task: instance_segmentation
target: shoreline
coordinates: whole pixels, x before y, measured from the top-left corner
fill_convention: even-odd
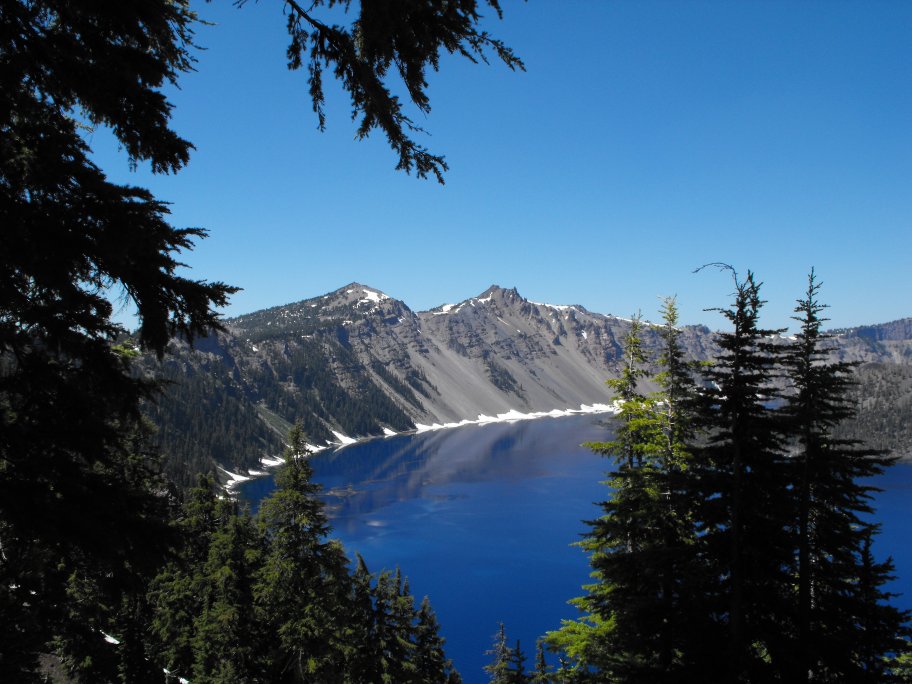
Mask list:
[[[513,409],[491,416],[479,413],[476,419],[466,419],[456,422],[426,424],[416,423],[413,429],[396,433],[387,427],[383,427],[383,434],[353,438],[334,430],[330,432],[340,441],[334,442],[327,441],[325,447],[307,443],[308,456],[328,449],[339,450],[352,445],[360,444],[373,440],[403,435],[407,436],[474,425],[483,425],[499,423],[508,423],[545,418],[557,418],[578,415],[617,414],[619,409],[616,401],[610,404],[598,403],[580,405],[579,409],[556,409],[526,413]],[[229,478],[222,486],[226,492],[234,495],[238,484],[269,475],[269,470],[284,464],[282,456],[266,457],[260,460],[260,469],[248,470],[246,475],[232,472],[220,465],[216,467]]]

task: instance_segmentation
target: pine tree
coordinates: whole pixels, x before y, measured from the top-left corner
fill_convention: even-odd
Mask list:
[[[534,674],[530,680],[531,684],[549,684],[551,681],[550,671],[545,658],[544,643],[543,639],[538,639],[536,644],[535,667]]]
[[[417,674],[415,662],[415,646],[413,633],[414,601],[409,592],[407,582],[404,585],[398,567],[394,574],[384,570],[378,577],[373,591],[375,618],[375,636],[379,650],[381,675],[380,681],[390,684],[413,681]]]
[[[156,490],[167,492],[167,484],[148,469],[147,463],[154,463],[155,454],[145,446],[146,432],[137,430],[130,438],[131,454],[125,454],[111,474],[127,483],[136,491],[150,492],[145,505],[134,499],[137,508],[126,515],[127,524],[133,525],[137,519],[149,519],[143,524],[149,532],[153,521],[158,529],[148,541],[149,554],[128,552],[116,559],[103,559],[74,551],[58,563],[58,571],[67,572],[65,601],[61,605],[63,612],[55,628],[54,647],[70,676],[77,681],[159,682],[162,671],[152,663],[152,652],[147,635],[147,627],[152,615],[146,592],[149,582],[158,571],[160,559],[166,551],[165,544],[172,548],[179,540],[173,529],[166,525],[171,513],[166,497],[152,494]]]
[[[199,476],[196,487],[188,493],[177,516],[176,524],[180,532],[182,542],[176,558],[172,559],[153,580],[148,588],[148,598],[152,613],[149,629],[149,638],[156,662],[175,677],[190,679],[195,658],[194,643],[197,616],[202,613],[205,582],[203,568],[208,559],[211,542],[220,524],[216,514],[218,498],[215,493],[216,485],[210,476]]]
[[[254,588],[258,609],[263,621],[278,638],[274,681],[328,681],[338,678],[344,661],[344,650],[334,618],[348,589],[348,577],[345,558],[325,538],[330,528],[318,494],[320,487],[311,481],[312,474],[301,426],[295,426],[289,436],[289,445],[285,453],[285,463],[275,476],[276,489],[260,506],[258,518],[262,535],[266,540],[266,552]]]
[[[520,642],[516,641],[516,646],[512,648],[508,645],[504,624],[500,622],[498,632],[494,637],[493,648],[485,653],[492,656],[491,662],[482,669],[489,674],[491,684],[526,684],[531,681],[531,676],[526,673],[525,668],[526,657],[521,648]]]
[[[5,522],[0,518],[0,537],[3,541],[2,553],[3,559],[0,565],[0,621],[0,681],[21,682],[28,684],[42,680],[37,673],[38,657],[50,636],[47,625],[42,624],[41,618],[47,619],[49,611],[42,611],[40,615],[31,606],[35,596],[45,596],[63,583],[53,573],[55,565],[52,554],[46,549],[17,537]]]
[[[393,573],[385,571],[376,577],[369,572],[362,558],[358,556],[356,567],[351,577],[349,601],[336,609],[343,612],[336,619],[336,624],[345,624],[345,642],[348,649],[345,670],[333,681],[359,683],[385,682],[392,684],[459,684],[462,680],[443,650],[444,640],[440,635],[437,620],[429,601],[426,596],[417,610],[407,581],[398,569]]]
[[[849,620],[842,626],[840,637],[849,631],[848,638],[837,638],[838,642],[847,644],[848,652],[837,654],[843,659],[847,654],[851,661],[842,669],[835,667],[827,667],[827,675],[832,679],[843,679],[860,683],[889,681],[889,671],[894,664],[894,657],[910,651],[910,639],[912,632],[909,625],[910,611],[906,610],[901,611],[888,602],[896,595],[884,590],[884,585],[895,578],[892,558],[882,562],[876,561],[871,550],[872,538],[877,530],[878,525],[870,525],[865,527],[860,549],[855,555],[855,576],[848,608],[842,618]]]
[[[643,362],[636,339],[627,340],[626,368],[612,385],[623,399],[616,440],[593,446],[618,461],[610,483],[615,490],[582,545],[591,552],[594,583],[585,587],[588,594],[573,601],[585,615],[546,635],[549,646],[562,654],[555,680],[571,682],[788,681],[885,681],[903,676],[909,650],[908,613],[892,607],[884,584],[892,579],[892,563],[875,561],[870,547],[878,526],[870,521],[872,488],[865,480],[881,472],[891,460],[856,443],[833,438],[833,429],[852,412],[846,393],[851,365],[827,361],[815,280],[812,273],[806,298],[796,308],[802,328],[793,345],[786,345],[778,331],[759,327],[760,285],[750,272],[743,283],[736,277],[733,307],[719,310],[734,328],[717,336],[722,354],[702,372],[704,386],[698,391],[681,349],[674,300],[665,300],[659,393],[647,398],[635,390],[636,371]]]
[[[509,661],[509,669],[510,677],[509,681],[513,684],[526,684],[530,681],[530,677],[525,670],[525,665],[526,657],[521,648],[520,640],[517,640],[515,647],[510,650]]]
[[[649,397],[639,391],[639,384],[648,374],[646,357],[641,346],[642,325],[636,317],[624,342],[624,366],[619,378],[608,382],[618,396],[619,422],[614,441],[589,445],[617,463],[611,474],[612,497],[601,504],[604,514],[590,523],[591,531],[580,545],[589,552],[595,582],[584,587],[589,593],[573,601],[584,613],[583,619],[565,623],[561,630],[548,634],[549,644],[570,658],[569,675],[583,681],[592,674],[618,681],[675,680],[683,667],[684,645],[692,636],[694,615],[686,613],[684,605],[695,588],[693,510],[693,487],[685,441],[691,437],[694,385],[689,365],[683,360],[674,300],[666,300],[663,310],[666,320],[661,332],[663,351],[660,361],[664,369],[656,378],[661,391]]]
[[[363,558],[359,554],[352,577],[350,598],[347,604],[347,614],[346,627],[350,649],[347,656],[348,670],[353,673],[357,673],[357,677],[352,678],[352,682],[374,682],[381,681],[382,669],[381,665],[382,655],[377,633],[373,599],[373,576],[368,570]]]
[[[69,578],[75,575],[84,589],[95,575],[129,590],[131,569],[162,562],[168,545],[165,490],[150,485],[158,465],[152,457],[135,449],[140,401],[155,392],[152,383],[131,373],[132,351],[115,343],[123,329],[112,320],[114,309],[107,295],[121,291],[138,306],[140,345],[160,354],[173,333],[192,337],[218,324],[215,308],[224,305],[233,287],[182,278],[174,252],[188,248],[204,231],[173,228],[167,221],[167,207],[142,189],[111,184],[91,160],[78,121],[109,125],[133,160],[149,160],[158,171],[173,170],[185,162],[191,145],[168,129],[170,106],[157,89],[187,67],[188,26],[196,20],[184,3],[150,2],[125,13],[118,7],[52,2],[7,1],[0,12],[0,131],[0,224],[4,228],[0,257],[0,499],[0,547],[21,543],[53,561],[52,567],[37,569],[47,585],[28,602],[27,610],[45,642],[56,633],[64,643],[75,644],[80,626],[71,612],[61,612]],[[0,641],[0,662],[14,642]],[[82,663],[88,655],[70,654],[73,662]],[[18,576],[15,585],[29,584]]]
[[[566,623],[559,632],[548,636],[552,645],[576,654],[575,671],[583,674],[594,667],[606,672],[614,672],[625,662],[636,659],[631,650],[639,635],[633,623],[626,621],[640,611],[645,593],[650,589],[644,584],[638,557],[647,542],[644,538],[645,530],[640,524],[642,512],[651,507],[648,479],[652,467],[646,445],[653,443],[657,429],[653,403],[640,392],[639,384],[648,374],[641,338],[642,323],[636,315],[624,340],[623,365],[618,378],[606,382],[614,390],[619,409],[618,427],[614,441],[586,444],[593,450],[612,459],[617,467],[610,474],[611,498],[600,503],[603,513],[598,519],[588,522],[590,531],[579,545],[589,553],[594,582],[584,587],[588,593],[572,602],[585,614],[584,619]]]
[[[880,588],[892,571],[889,563],[876,564],[870,551],[870,541],[878,526],[869,521],[873,511],[869,500],[874,489],[864,481],[881,473],[893,461],[882,453],[863,448],[859,443],[833,438],[834,429],[855,412],[847,397],[852,383],[852,364],[829,361],[827,357],[829,336],[822,331],[824,306],[818,299],[820,286],[812,269],[804,298],[797,301],[795,319],[801,326],[784,360],[792,392],[787,397],[786,409],[797,444],[790,463],[798,505],[796,518],[798,591],[795,613],[797,632],[790,676],[793,681],[825,678],[849,681],[880,681],[884,673],[886,655],[903,649],[903,623],[909,616],[884,603],[889,598]]]
[[[402,109],[399,97],[392,95],[386,81],[391,67],[404,84],[412,102],[424,115],[430,111],[425,74],[428,67],[437,69],[441,51],[463,55],[472,61],[487,61],[486,51],[490,50],[511,69],[524,69],[523,64],[505,44],[477,28],[480,0],[457,0],[446,5],[445,11],[436,5],[419,3],[400,6],[393,14],[384,7],[363,3],[353,29],[321,21],[313,11],[317,7],[338,4],[330,0],[320,0],[306,4],[291,0],[286,3],[288,11],[288,27],[291,40],[288,51],[290,69],[308,66],[310,91],[321,130],[325,124],[322,74],[325,68],[332,68],[351,99],[353,117],[360,115],[358,137],[365,138],[374,129],[380,129],[399,158],[396,168],[408,172],[414,169],[419,178],[432,174],[442,183],[447,166],[442,156],[432,154],[412,140],[411,134],[422,131]],[[500,0],[485,0],[486,4],[501,16]]]
[[[415,649],[416,681],[422,684],[453,684],[460,679],[453,666],[452,661],[447,658],[444,649],[445,639],[439,635],[439,627],[436,616],[428,598],[425,595],[417,613],[415,629]]]
[[[3,240],[0,250],[0,555],[0,604],[9,606],[9,639],[0,639],[0,674],[9,666],[19,682],[33,677],[39,647],[60,632],[77,629],[63,609],[69,576],[93,571],[128,582],[123,567],[163,563],[168,548],[166,519],[150,513],[163,505],[164,491],[123,476],[131,455],[130,437],[140,420],[140,403],[156,395],[155,384],[133,372],[131,354],[116,342],[125,331],[115,321],[111,293],[136,306],[139,321],[137,345],[161,358],[172,336],[191,340],[219,327],[219,313],[236,287],[183,277],[179,256],[207,233],[199,228],[177,228],[168,223],[168,206],[145,189],[111,183],[92,161],[84,126],[106,126],[122,146],[131,165],[147,162],[154,173],[176,173],[188,162],[193,145],[170,128],[173,105],[161,90],[194,68],[193,31],[199,20],[186,0],[150,0],[124,8],[120,3],[8,0],[0,10],[0,212]],[[511,68],[523,67],[508,47],[479,28],[478,0],[449,3],[447,11],[419,4],[392,15],[372,3],[362,3],[356,22],[322,23],[312,10],[347,11],[340,3],[320,0],[307,6],[288,1],[289,67],[307,65],[314,109],[323,128],[323,72],[328,68],[349,95],[362,138],[379,127],[395,151],[399,169],[442,178],[446,162],[411,140],[417,129],[385,82],[392,71],[400,75],[417,110],[429,111],[425,71],[437,67],[442,50],[485,61],[489,51]],[[28,598],[18,588],[39,583],[42,590]],[[128,467],[156,470],[154,463],[133,464]],[[500,14],[497,0],[486,3]]]
[[[895,657],[891,659],[889,664],[890,668],[889,673],[895,682],[902,684],[908,684],[912,683],[912,651],[907,646],[903,652],[897,653]]]
[[[201,612],[195,616],[193,642],[194,663],[192,681],[196,684],[228,684],[241,681],[265,681],[261,656],[265,642],[265,635],[256,621],[253,591],[254,573],[261,557],[261,547],[256,528],[247,511],[239,511],[237,503],[229,499],[221,499],[216,503],[215,516],[218,522],[210,544],[207,558],[197,585],[201,593]]]
[[[619,379],[607,381],[615,392],[620,409],[615,439],[611,442],[589,445],[598,452],[615,460],[616,468],[611,474],[612,496],[601,504],[603,515],[591,523],[592,530],[581,546],[591,554],[590,562],[599,583],[582,604],[588,611],[597,613],[602,620],[612,620],[613,630],[610,641],[601,645],[611,663],[606,670],[615,676],[624,677],[653,667],[656,633],[647,626],[654,616],[654,598],[657,594],[654,570],[645,560],[664,541],[655,537],[651,524],[656,518],[662,503],[659,495],[656,445],[660,437],[656,401],[640,393],[639,382],[648,376],[647,359],[642,347],[642,324],[636,315],[624,340],[624,366]]]
[[[154,653],[147,632],[152,613],[144,592],[146,580],[134,577],[125,590],[122,576],[115,582],[113,578],[73,574],[68,584],[67,604],[70,626],[55,639],[55,649],[62,658],[62,662],[73,681],[91,684],[98,682],[115,682],[143,684],[157,684],[163,681],[163,672],[154,659]]]
[[[656,599],[650,631],[656,631],[654,666],[650,676],[655,681],[679,681],[693,668],[694,636],[710,627],[697,609],[695,598],[704,591],[702,570],[698,556],[695,526],[696,500],[700,493],[690,451],[696,432],[696,399],[695,366],[685,358],[678,321],[678,312],[675,297],[664,299],[662,307],[663,324],[660,329],[661,351],[659,361],[660,371],[655,379],[660,389],[654,396],[658,435],[654,456],[656,467],[655,486],[660,503],[649,525],[657,531],[653,552],[642,559],[646,571],[655,573]]]
[[[708,577],[720,579],[708,587],[704,615],[717,616],[717,627],[726,631],[725,658],[719,658],[717,633],[703,634],[707,648],[698,657],[707,675],[720,663],[726,674],[713,674],[731,681],[756,681],[770,676],[770,661],[781,662],[788,647],[788,630],[782,619],[787,613],[792,560],[791,515],[793,504],[787,487],[785,446],[781,418],[768,406],[776,397],[774,382],[778,368],[778,349],[771,341],[782,331],[761,329],[758,318],[764,301],[760,297],[760,284],[750,271],[743,282],[734,273],[735,289],[733,307],[717,310],[732,324],[732,330],[718,334],[720,356],[703,374],[707,382],[702,413],[705,441],[694,449],[694,463],[703,488],[699,498],[699,539]]]
[[[493,648],[485,653],[491,656],[491,661],[488,665],[484,666],[484,671],[488,673],[490,677],[490,684],[508,684],[511,682],[510,675],[510,649],[508,645],[507,640],[504,623],[500,622],[497,634],[494,637]]]

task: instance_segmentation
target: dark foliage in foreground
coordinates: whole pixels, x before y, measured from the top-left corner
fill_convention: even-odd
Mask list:
[[[614,442],[592,446],[616,462],[610,481],[613,491],[581,545],[590,552],[594,581],[575,602],[585,615],[547,636],[565,664],[553,677],[558,681],[664,682],[695,681],[758,682],[762,681],[901,682],[909,660],[909,614],[892,606],[883,585],[892,578],[892,562],[875,560],[870,543],[878,528],[872,517],[870,478],[883,472],[893,459],[856,441],[835,437],[834,430],[853,414],[851,364],[827,361],[828,338],[821,330],[823,306],[818,299],[819,286],[812,271],[807,291],[794,310],[801,330],[790,344],[770,343],[779,333],[759,327],[760,285],[750,273],[744,282],[736,278],[733,306],[719,310],[732,327],[718,338],[723,352],[715,363],[697,370],[680,363],[673,303],[666,307],[660,393],[647,397],[636,390],[647,359],[639,353],[638,324],[631,329],[624,374],[612,384],[622,403],[621,422]]]
[[[188,161],[193,146],[169,127],[172,106],[161,90],[193,67],[193,30],[198,20],[186,0],[150,0],[138,3],[13,0],[0,4],[0,267],[0,680],[34,682],[40,653],[57,647],[86,681],[155,681],[156,674],[141,664],[155,661],[141,632],[150,612],[144,589],[179,544],[171,521],[175,506],[138,409],[158,392],[156,382],[130,371],[134,348],[115,344],[124,332],[113,320],[113,297],[135,307],[140,322],[135,338],[140,349],[162,357],[174,336],[191,342],[219,327],[218,311],[237,288],[183,277],[178,259],[206,231],[170,225],[167,205],[142,188],[113,184],[91,160],[84,133],[97,125],[110,128],[133,165],[148,163],[154,173],[177,173]],[[408,12],[386,13],[384,3],[365,3],[352,27],[342,28],[317,20],[313,9],[344,12],[350,3],[316,1],[305,8],[290,0],[284,3],[290,36],[289,59],[293,68],[308,59],[313,102],[323,126],[321,71],[329,69],[352,97],[353,111],[362,115],[359,134],[381,129],[398,155],[398,168],[440,178],[445,163],[409,138],[416,130],[384,83],[391,65],[403,76],[410,98],[421,112],[429,110],[424,70],[437,67],[441,50],[480,60],[490,48],[510,67],[522,67],[507,47],[480,29],[477,0],[424,3]],[[256,543],[250,525],[223,504],[217,506],[203,573],[211,572],[213,589],[200,595],[190,586],[186,598],[204,598],[206,612],[221,628],[194,633],[194,671],[211,675],[206,652],[243,625],[234,621],[233,605],[259,585],[245,583],[245,567],[255,567]],[[256,660],[252,652],[225,661],[224,681]],[[99,633],[102,626],[115,632],[121,642],[115,656]]]

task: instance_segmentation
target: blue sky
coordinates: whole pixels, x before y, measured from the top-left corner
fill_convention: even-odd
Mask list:
[[[477,295],[492,283],[513,287],[530,300],[581,304],[594,311],[655,318],[660,296],[677,294],[684,322],[722,326],[719,316],[703,309],[728,304],[732,287],[729,275],[693,269],[716,260],[754,271],[764,283],[766,326],[786,326],[811,265],[818,270],[833,327],[879,322],[912,315],[912,2],[760,2],[561,0],[504,1],[504,21],[486,21],[526,62],[525,74],[448,57],[430,79],[431,115],[415,117],[432,134],[423,141],[450,164],[445,187],[394,171],[395,159],[381,136],[357,143],[345,100],[330,82],[327,131],[319,134],[307,94],[306,73],[286,70],[284,19],[279,2],[250,2],[240,8],[222,0],[196,8],[213,25],[198,27],[198,71],[184,76],[172,95],[175,129],[198,147],[188,167],[175,176],[153,176],[142,168],[130,173],[125,157],[102,129],[89,136],[97,160],[113,180],[147,186],[171,204],[174,225],[206,227],[212,235],[184,258],[195,278],[218,279],[243,287],[224,314],[233,315],[318,295],[356,280],[382,290],[419,310]]]

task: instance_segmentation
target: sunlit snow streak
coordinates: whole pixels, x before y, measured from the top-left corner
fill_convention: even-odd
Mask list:
[[[610,404],[597,403],[592,405],[581,404],[579,409],[554,409],[550,411],[523,413],[513,409],[509,411],[492,416],[481,414],[474,420],[465,419],[459,422],[437,423],[429,425],[415,423],[416,433],[459,427],[467,425],[478,425],[502,422],[511,422],[549,417],[562,417],[583,414],[616,413],[620,410],[617,402]]]

